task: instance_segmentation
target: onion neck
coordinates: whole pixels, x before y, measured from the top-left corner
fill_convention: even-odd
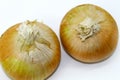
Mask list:
[[[99,26],[100,21],[95,21],[90,18],[91,17],[86,17],[82,22],[78,24],[76,29],[75,30],[77,31],[78,35],[82,42],[84,42],[87,38],[91,37],[100,30],[100,24]]]
[[[20,37],[19,36],[19,41],[21,45],[20,46],[21,50],[19,51],[24,51],[29,53],[31,51],[36,48],[36,49],[40,50],[40,49],[37,45],[37,44],[41,44],[40,43],[45,45],[49,47],[50,47],[50,43],[46,40],[42,37],[44,36],[41,36],[41,33],[39,32],[41,32],[38,25],[37,26],[37,21],[25,21],[27,22],[23,22],[17,29],[18,33]]]

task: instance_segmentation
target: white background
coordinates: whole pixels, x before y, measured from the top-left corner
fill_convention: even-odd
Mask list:
[[[34,20],[36,19],[43,22],[53,29],[59,38],[59,26],[62,19],[67,12],[72,8],[78,5],[86,3],[89,3],[97,5],[105,9],[106,10],[113,16],[117,23],[119,29],[120,31],[120,1],[118,0],[0,0],[0,35],[7,29],[11,26],[17,23],[22,22],[26,20]],[[93,64],[85,64],[77,61],[72,58],[68,55],[66,53],[61,46],[61,62],[58,68],[54,74],[47,79],[50,80],[120,80],[120,52],[119,50],[120,46],[120,42],[119,40],[118,45],[113,55],[108,59],[102,62]],[[10,80],[6,75],[0,65],[0,80]]]

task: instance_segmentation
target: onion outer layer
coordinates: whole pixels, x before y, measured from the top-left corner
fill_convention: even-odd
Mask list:
[[[116,47],[118,40],[118,30],[117,25],[115,21],[111,15],[108,12],[101,8],[95,5],[91,4],[82,4],[84,5],[80,5],[76,7],[75,7],[69,11],[67,13],[64,17],[61,23],[60,28],[60,36],[62,44],[67,53],[75,59],[79,61],[87,63],[91,63],[98,62],[104,60],[110,56],[111,56]],[[95,33],[93,29],[97,30]],[[97,26],[99,28],[96,28],[96,24]],[[91,32],[92,31],[94,32]],[[94,34],[91,34],[92,33]]]
[[[53,73],[57,68],[60,62],[60,45],[58,39],[56,35],[49,27],[42,23],[35,21],[27,21],[31,26],[34,25],[36,25],[32,27],[38,27],[38,28],[40,31],[40,36],[42,36],[43,37],[39,39],[39,37],[38,35],[38,41],[40,42],[34,42],[39,49],[40,49],[38,53],[37,51],[36,54],[33,50],[33,53],[29,51],[32,51],[32,49],[37,50],[35,47],[31,48],[28,48],[33,45],[32,43],[28,45],[27,44],[23,45],[26,47],[21,48],[21,44],[23,40],[24,41],[20,36],[17,29],[18,29],[21,24],[22,26],[22,23],[17,24],[11,27],[1,36],[0,43],[0,53],[1,63],[4,70],[9,77],[13,80],[44,80],[49,77],[49,76],[53,74]],[[49,48],[47,45],[47,41],[50,43]],[[35,37],[33,41],[37,38]],[[29,42],[29,38],[28,41],[26,42]],[[34,34],[34,33],[35,32],[31,33]],[[26,31],[27,33],[27,30]],[[32,35],[31,36],[32,38]],[[37,44],[38,43],[40,44]]]

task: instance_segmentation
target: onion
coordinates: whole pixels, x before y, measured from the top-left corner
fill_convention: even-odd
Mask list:
[[[35,21],[25,21],[27,22],[19,23],[17,24],[8,29],[2,36],[0,40],[0,52],[1,64],[7,75],[13,80],[44,80],[50,76],[57,68],[59,64],[60,60],[60,45],[58,39],[56,35],[49,27],[42,23]]]
[[[82,4],[84,5],[80,5],[70,10],[64,17],[61,23],[60,28],[60,35],[61,41],[63,45],[63,46],[67,53],[75,59],[82,62],[88,63],[92,63],[102,61],[108,58],[112,54],[116,47],[118,40],[118,29],[115,21],[111,15],[108,12],[101,8],[95,5],[91,4]]]

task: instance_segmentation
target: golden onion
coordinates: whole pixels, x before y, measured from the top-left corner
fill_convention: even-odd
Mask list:
[[[47,78],[55,71],[59,64],[60,60],[60,45],[58,39],[56,35],[49,27],[42,23],[35,21],[25,21],[27,22],[19,23],[17,24],[8,29],[1,37],[0,42],[0,51],[1,63],[3,68],[8,76],[13,80],[44,80]]]
[[[75,59],[82,62],[91,63],[98,62],[104,60],[110,56],[112,54],[116,47],[118,40],[118,29],[115,21],[111,15],[108,12],[101,8],[95,5],[91,4],[82,4],[84,5],[80,5],[70,10],[64,17],[61,23],[60,28],[60,35],[61,41],[63,45],[63,46],[67,53]]]

